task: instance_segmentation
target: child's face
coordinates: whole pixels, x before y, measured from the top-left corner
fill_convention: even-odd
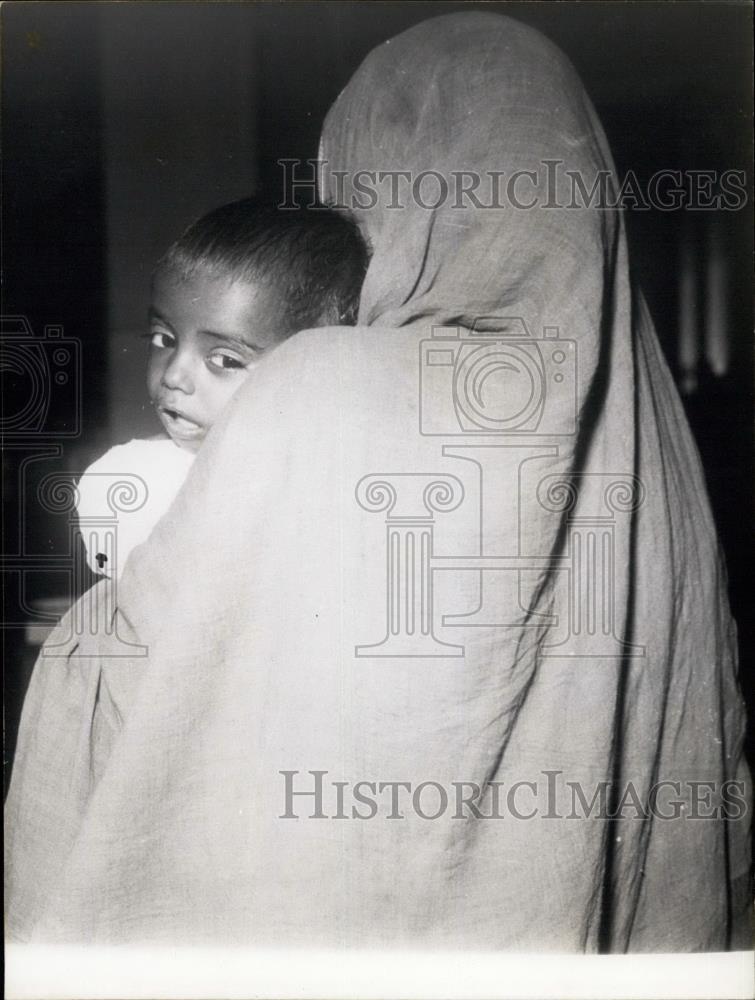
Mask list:
[[[201,271],[186,280],[171,269],[161,269],[154,277],[150,313],[150,349],[147,380],[149,393],[164,428],[177,445],[193,452],[198,450],[205,436],[225,406],[247,377],[249,369],[265,352],[285,338],[284,320],[278,299],[271,291],[253,282],[231,281]]]

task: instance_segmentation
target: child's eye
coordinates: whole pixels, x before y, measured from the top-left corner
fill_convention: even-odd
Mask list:
[[[242,370],[247,367],[248,361],[231,352],[223,351],[216,351],[209,355],[207,359],[208,363],[212,368],[223,371],[236,370]]]
[[[175,338],[170,334],[164,331],[151,330],[147,336],[149,337],[150,346],[161,349],[172,348],[175,344]]]

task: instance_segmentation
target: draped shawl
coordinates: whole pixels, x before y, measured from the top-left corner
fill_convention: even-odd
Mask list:
[[[64,620],[39,659],[27,697],[7,813],[8,929],[18,940],[444,947],[571,951],[723,949],[746,939],[749,812],[736,804],[748,795],[742,752],[743,710],[736,683],[735,635],[700,463],[643,299],[631,286],[622,214],[594,203],[571,205],[574,173],[589,190],[603,176],[609,197],[618,187],[605,135],[568,60],[538,33],[504,17],[471,11],[425,22],[373,50],[328,114],[321,142],[323,194],[355,211],[373,249],[357,327],[308,330],[286,341],[258,366],[207,440],[170,512],[130,558],[119,584],[101,583]]]

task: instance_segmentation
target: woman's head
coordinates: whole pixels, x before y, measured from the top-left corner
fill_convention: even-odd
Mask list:
[[[372,51],[333,106],[322,129],[321,156],[325,160],[323,196],[352,209],[375,251],[361,297],[360,322],[399,326],[426,320],[470,326],[477,317],[515,313],[536,326],[544,320],[556,324],[564,299],[598,277],[616,219],[596,209],[570,210],[574,174],[589,191],[600,174],[612,186],[612,163],[602,130],[576,73],[561,52],[534,29],[495,14],[472,12],[444,16],[423,22]],[[593,297],[593,286],[582,297]]]

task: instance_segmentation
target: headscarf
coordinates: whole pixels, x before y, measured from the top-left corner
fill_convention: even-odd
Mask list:
[[[98,635],[71,634],[73,617],[64,620],[36,668],[25,710],[9,804],[8,927],[26,940],[487,948],[528,951],[721,950],[740,940],[747,913],[748,831],[746,774],[742,756],[743,710],[735,679],[734,631],[700,464],[644,303],[631,288],[622,216],[597,206],[568,208],[573,170],[589,189],[604,170],[609,196],[617,184],[604,135],[573,68],[539,33],[506,18],[477,12],[448,15],[419,25],[373,51],[330,111],[322,135],[325,195],[354,209],[373,249],[357,327],[305,331],[287,341],[256,369],[199,454],[183,490],[146,545],[132,553],[116,596],[108,582],[89,595],[87,607],[118,606]],[[541,208],[453,206],[453,172],[533,171],[513,193]],[[356,200],[359,171],[437,171],[450,187],[446,200],[428,186],[396,208],[389,183]],[[549,186],[546,161],[561,163],[556,186]]]

